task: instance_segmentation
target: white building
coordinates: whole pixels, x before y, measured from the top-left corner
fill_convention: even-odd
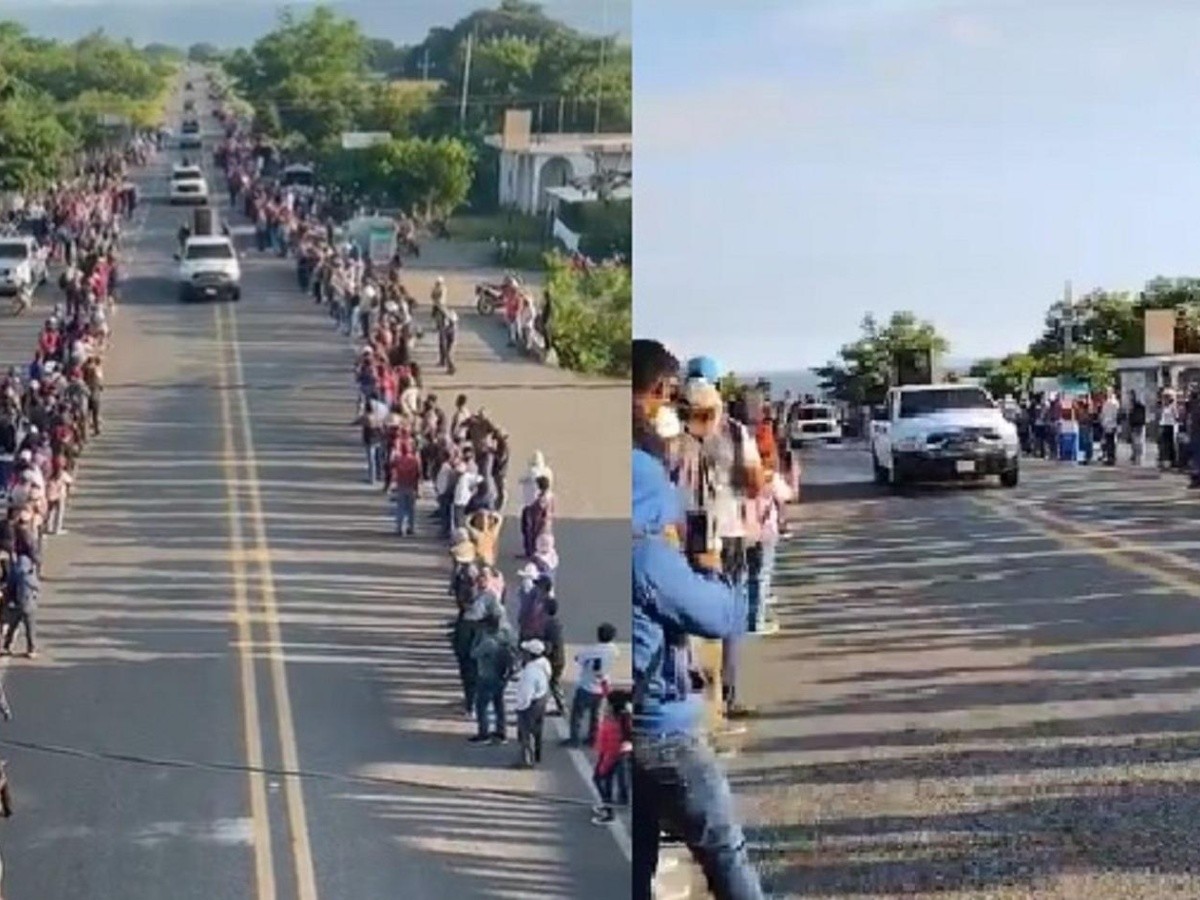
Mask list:
[[[501,135],[490,136],[485,141],[499,151],[499,202],[502,207],[515,208],[527,214],[538,214],[550,210],[555,199],[547,189],[585,185],[584,180],[597,174],[597,163],[602,170],[629,172],[632,165],[632,134],[603,134],[553,133],[531,135],[528,146],[523,149],[505,149]]]

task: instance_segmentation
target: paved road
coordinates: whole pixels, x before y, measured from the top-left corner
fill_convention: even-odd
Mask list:
[[[801,533],[781,557],[781,635],[761,640],[749,654],[746,692],[763,709],[745,752],[730,764],[757,839],[772,848],[762,859],[780,894],[817,897],[1124,898],[1200,895],[1200,855],[1193,837],[1200,802],[1196,699],[1200,676],[1200,534],[1196,501],[1178,475],[1029,462],[1019,489],[934,488],[892,497],[869,486],[869,461],[861,451],[830,449],[809,457],[810,470],[826,476],[797,510]]]
[[[154,203],[131,245],[135,256],[109,362],[106,433],[89,451],[66,535],[52,545],[42,617],[44,657],[15,663],[6,678],[18,717],[1,739],[185,762],[175,767],[72,757],[8,746],[20,816],[5,825],[6,896],[328,900],[467,897],[623,897],[629,870],[615,830],[593,827],[588,820],[589,793],[571,756],[555,747],[539,773],[510,771],[514,748],[468,748],[470,725],[457,714],[454,668],[443,636],[451,605],[445,594],[444,552],[430,537],[404,543],[393,537],[381,496],[363,484],[349,373],[353,349],[296,289],[291,265],[247,254],[241,304],[177,304],[170,255],[182,212]],[[586,381],[507,357],[491,323],[471,321],[463,343],[464,362],[454,383],[433,379],[443,396],[462,389],[509,425],[520,458],[540,445],[555,467],[560,486],[564,615],[569,641],[583,642],[600,619],[628,623],[626,573],[627,447],[606,423],[625,420],[626,387]],[[214,771],[205,762],[405,780],[406,784]],[[142,195],[163,195],[168,159],[146,173]],[[459,258],[450,246],[432,247],[427,262],[450,265]],[[450,287],[465,302],[473,270],[461,268]],[[411,287],[427,294],[434,271],[413,270]],[[511,796],[480,796],[483,789],[511,791]]]

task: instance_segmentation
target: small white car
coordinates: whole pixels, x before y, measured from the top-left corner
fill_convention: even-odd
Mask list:
[[[791,414],[791,422],[789,428],[789,443],[794,449],[808,444],[819,443],[836,443],[842,440],[842,426],[837,408],[828,404],[800,404]]]
[[[192,236],[187,240],[181,253],[176,255],[179,260],[179,298],[183,302],[201,299],[219,299],[240,300],[240,285],[241,273],[237,253],[229,237],[221,235]]]
[[[32,236],[0,237],[0,295],[15,295],[24,289],[35,290],[47,281],[47,265],[45,255]]]
[[[173,168],[170,184],[170,203],[174,205],[179,203],[206,205],[209,199],[209,188],[201,169],[197,166],[188,166],[178,165]]]

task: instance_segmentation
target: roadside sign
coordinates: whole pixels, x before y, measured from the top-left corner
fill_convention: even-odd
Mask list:
[[[341,137],[341,145],[343,149],[349,150],[364,149],[372,146],[390,141],[392,137],[389,132],[342,132]]]

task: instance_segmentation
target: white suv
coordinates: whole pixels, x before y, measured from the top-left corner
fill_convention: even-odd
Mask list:
[[[186,242],[182,252],[176,255],[180,263],[178,276],[180,300],[184,302],[202,298],[240,300],[240,266],[236,252],[229,237],[218,235],[191,236]]]
[[[0,294],[14,295],[25,289],[34,290],[47,280],[47,266],[45,256],[35,240],[29,236],[0,237]]]
[[[178,165],[173,168],[170,184],[170,201],[172,205],[180,203],[188,203],[206,205],[209,199],[209,189],[201,169],[197,166],[188,166]]]

